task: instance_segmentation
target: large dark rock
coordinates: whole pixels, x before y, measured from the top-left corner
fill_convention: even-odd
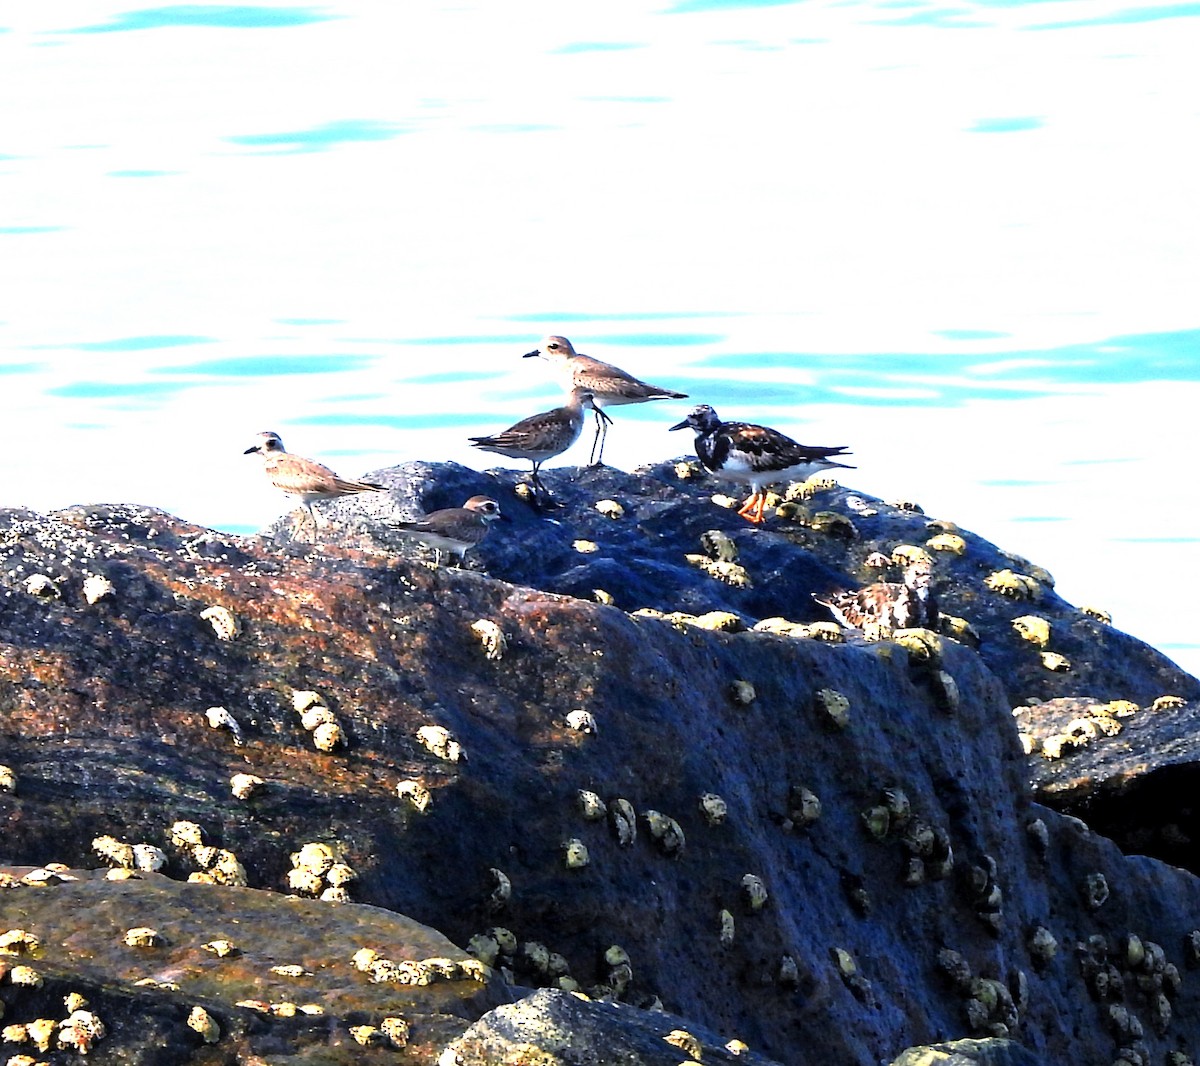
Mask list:
[[[174,932],[148,986],[114,963],[130,948],[94,957],[97,933],[125,924],[82,919],[69,894],[100,890],[134,906],[161,881],[26,884],[0,893],[3,921],[36,936],[54,967],[43,990],[3,983],[7,1025],[62,1015],[61,996],[79,986],[111,1028],[91,1061],[159,1062],[164,1041],[179,1061],[435,1061],[455,1038],[466,1056],[499,1017],[530,1061],[582,1061],[597,1042],[656,1051],[664,1028],[691,1031],[713,1062],[729,1040],[784,1064],[890,1062],[907,1047],[1007,1036],[1045,1062],[1153,1061],[1200,1046],[1200,986],[1191,972],[1200,884],[1190,873],[1121,852],[1099,833],[1034,804],[1011,707],[1029,697],[1065,698],[1074,684],[1097,685],[1096,699],[1195,698],[1197,683],[1154,652],[1056,599],[1042,574],[1039,602],[1016,603],[980,584],[1006,557],[964,532],[965,555],[937,554],[938,593],[983,638],[979,653],[944,636],[939,659],[896,644],[709,630],[684,618],[625,612],[729,609],[746,623],[769,616],[817,620],[811,590],[866,579],[868,554],[929,538],[923,515],[836,490],[804,505],[808,521],[751,529],[668,466],[640,475],[556,472],[547,478],[564,506],[538,514],[511,493],[512,476],[418,466],[382,473],[396,496],[334,504],[318,545],[290,542],[286,522],[269,539],[225,537],[148,508],[97,505],[53,514],[0,511],[0,735],[16,789],[0,796],[0,861],[89,869],[126,842],[158,846],[175,881],[241,868],[250,887],[178,885],[240,920],[243,906],[269,915],[273,894],[315,889],[289,873],[303,843],[320,842],[358,875],[345,887],[354,903],[304,902],[308,932],[293,901],[278,900],[286,952],[263,933],[241,964],[267,1004],[284,994],[264,963],[297,964],[330,984],[320,1022],[237,1008],[241,987],[194,951],[200,932],[171,910],[152,920]],[[471,569],[432,569],[401,554],[385,514],[460,503],[476,491],[493,493],[515,520],[484,542]],[[399,914],[496,963],[491,978],[419,988],[367,980],[350,962],[359,946],[418,961],[431,951]],[[572,1025],[547,1027],[503,1003],[539,986],[580,989],[616,1008],[544,994],[532,1003],[570,1008],[600,1036],[575,1045]],[[729,531],[752,587],[729,586],[687,561],[708,529]],[[1049,617],[1072,670],[1049,672],[1010,621],[1034,610]],[[406,1050],[358,1049],[348,1034],[396,1010],[411,1022]],[[313,690],[342,734],[330,751],[317,751],[293,698]],[[209,1047],[187,1029],[185,1005],[210,1003],[230,1034]],[[237,772],[263,778],[260,792],[239,800],[229,788]],[[206,711],[224,707],[241,731],[210,727]],[[854,536],[814,515],[835,510],[854,522]],[[608,519],[593,507],[602,498],[621,501],[625,516]],[[203,844],[180,842],[177,820],[195,822]],[[591,589],[604,588],[616,605],[594,603]],[[618,799],[636,813],[631,835]]]

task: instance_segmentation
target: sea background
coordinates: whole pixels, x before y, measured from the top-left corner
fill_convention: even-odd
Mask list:
[[[256,531],[288,507],[243,451],[263,428],[349,477],[411,458],[494,466],[465,441],[562,402],[545,363],[520,358],[550,331],[644,378],[713,405],[723,417],[770,424],[809,444],[848,444],[857,467],[841,481],[865,494],[911,501],[1049,569],[1067,600],[1109,609],[1116,624],[1200,672],[1194,430],[1200,403],[1200,217],[1195,209],[1200,5],[1058,0],[1025,3],[684,1],[654,5],[367,3],[131,6],[69,0],[0,11],[0,505],[48,510],[83,502],[140,502],[228,532]],[[691,405],[684,401],[615,409],[606,460],[627,469],[691,451],[686,435],[665,432]],[[562,462],[586,461],[587,437]]]

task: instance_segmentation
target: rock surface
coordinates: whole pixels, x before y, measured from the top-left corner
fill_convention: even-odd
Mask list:
[[[942,610],[970,621],[979,651],[943,635],[911,646],[745,629],[759,619],[822,620],[810,592],[878,579],[867,558],[950,531],[919,513],[833,488],[757,530],[708,500],[714,486],[664,465],[636,475],[607,470],[546,474],[562,506],[539,514],[513,494],[513,475],[415,464],[374,474],[392,493],[325,507],[319,545],[298,543],[290,515],[266,539],[225,536],[142,506],[89,506],[46,515],[0,510],[0,733],[12,787],[0,793],[1,857],[22,877],[32,864],[64,863],[60,876],[0,891],[0,922],[37,938],[26,964],[45,972],[42,988],[3,981],[4,1026],[66,1016],[61,997],[78,990],[109,1027],[91,1062],[437,1062],[448,1045],[463,1061],[594,1062],[597,1046],[628,1047],[630,1062],[687,1061],[680,1031],[698,1040],[702,1058],[746,1062],[949,1062],[934,1044],[1001,1037],[991,1061],[1157,1062],[1199,1048],[1200,883],[1191,873],[1121,851],[1097,831],[1034,803],[1012,708],[1028,701],[1197,699],[1200,685],[1154,651],[1056,597],[1047,574],[962,531],[963,554],[931,547]],[[467,557],[477,569],[430,569],[387,518],[459,503],[479,491],[495,496],[514,520]],[[353,967],[362,946],[398,963],[449,959],[460,968],[422,985]],[[162,850],[161,874],[112,883],[81,871],[127,861],[135,843]],[[685,556],[728,556],[731,542],[747,578],[731,585]],[[157,928],[163,944],[135,949],[111,938],[125,924]],[[316,842],[349,874],[315,873],[294,858]],[[1004,568],[1034,580],[1018,601],[984,584]],[[1031,613],[1049,621],[1050,643],[1039,649],[1011,625]],[[409,1022],[406,1048],[375,1044],[385,1016]],[[213,1044],[186,1022],[203,1005],[222,1030]],[[197,945],[214,939],[241,940],[239,956],[218,958]],[[466,948],[490,965],[485,981],[461,974]],[[279,1002],[318,1003],[322,1015],[270,1013]],[[244,799],[230,790],[237,773],[263,781]],[[1044,650],[1066,656],[1070,670],[1046,669]],[[605,498],[622,504],[616,519],[594,507]]]

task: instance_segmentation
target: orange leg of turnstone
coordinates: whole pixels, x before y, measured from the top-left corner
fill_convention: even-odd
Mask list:
[[[756,492],[746,499],[737,513],[751,522],[758,524],[764,521],[762,513],[766,498],[765,494]]]

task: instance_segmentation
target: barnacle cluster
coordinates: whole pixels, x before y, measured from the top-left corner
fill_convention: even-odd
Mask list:
[[[443,726],[430,724],[419,727],[416,732],[416,738],[426,749],[437,758],[449,762],[458,762],[466,758],[460,744],[451,732]]]
[[[1106,713],[1111,705],[1094,706],[1089,714],[1075,718],[1068,722],[1063,732],[1041,738],[1039,746],[1042,756],[1048,760],[1054,760],[1062,757],[1069,751],[1083,747],[1102,736],[1114,737],[1124,728],[1114,715]],[[1031,752],[1035,747],[1033,738],[1025,743]]]
[[[483,649],[486,659],[496,661],[502,658],[507,649],[507,640],[503,631],[497,623],[488,619],[479,619],[471,624],[470,629],[479,641]]]
[[[937,954],[937,966],[962,999],[965,1019],[971,1031],[980,1035],[1002,1038],[1009,1036],[1017,1026],[1028,999],[1027,979],[1022,971],[1012,971],[1007,983],[996,978],[975,975],[966,959],[959,952],[944,947]]]
[[[685,559],[691,565],[700,569],[715,579],[736,588],[748,588],[753,587],[753,583],[747,571],[740,564],[719,559],[713,559],[707,555],[695,554],[686,554]]]
[[[997,880],[998,867],[994,857],[985,854],[979,863],[971,863],[964,868],[960,884],[960,890],[980,920],[992,932],[999,935],[1003,925],[1003,892]]]
[[[1158,712],[1166,710],[1179,709],[1187,705],[1187,700],[1182,697],[1174,695],[1159,695],[1152,703],[1149,709],[1154,712]]]
[[[724,531],[716,529],[711,529],[701,534],[700,541],[702,547],[709,557],[716,561],[732,563],[736,562],[738,557],[738,548],[733,539]]]
[[[736,614],[726,611],[714,610],[695,617],[690,622],[693,626],[711,631],[728,632],[740,632],[746,629],[744,621]]]
[[[169,831],[170,842],[174,847],[192,860],[200,868],[188,875],[188,883],[217,884],[231,886],[246,886],[248,882],[246,870],[232,851],[205,844],[201,827],[195,822],[180,820],[173,823]]]
[[[116,867],[143,872],[155,872],[162,869],[167,863],[167,856],[160,848],[146,843],[130,844],[119,840],[109,835],[103,835],[93,839],[92,848],[98,855]]]
[[[941,662],[943,653],[943,644],[940,636],[931,630],[919,627],[895,630],[891,639],[909,652],[910,662],[935,669]]]
[[[1038,581],[1031,576],[1018,573],[1009,568],[991,573],[983,582],[987,588],[1008,598],[1022,600],[1039,600],[1042,595],[1042,588]]]
[[[477,957],[473,959],[456,960],[445,957],[433,957],[421,960],[390,960],[372,948],[361,948],[352,955],[352,963],[357,971],[367,974],[371,982],[423,986],[427,986],[439,981],[452,981],[463,980],[486,981],[491,964],[484,963]]]
[[[24,586],[27,593],[36,597],[44,599],[60,599],[62,595],[61,590],[55,581],[45,574],[37,573],[26,579]]]
[[[933,558],[925,548],[912,544],[902,543],[894,546],[890,554],[891,562],[898,566],[909,566],[918,563],[933,566]]]
[[[684,832],[676,820],[656,810],[649,809],[642,815],[651,838],[665,855],[676,857],[683,851],[685,844]]]
[[[597,821],[603,819],[607,813],[607,806],[599,795],[593,791],[581,788],[577,793],[577,802],[583,818],[588,821]]]
[[[981,640],[978,632],[970,622],[958,616],[940,613],[938,623],[939,629],[948,636],[969,647],[976,648],[980,646]]]
[[[292,696],[293,708],[300,717],[303,728],[311,733],[314,745],[320,751],[329,752],[346,743],[346,735],[339,721],[320,694],[311,690],[293,690]]]
[[[1081,973],[1092,996],[1106,1006],[1103,1015],[1112,1035],[1119,1045],[1117,1062],[1149,1064],[1150,1060],[1145,1042],[1143,1024],[1133,1008],[1141,1006],[1158,1035],[1164,1035],[1172,1020],[1173,1004],[1182,984],[1179,968],[1167,960],[1166,953],[1160,945],[1131,933],[1110,945],[1105,937],[1098,934],[1077,945]]]
[[[1112,621],[1112,616],[1110,612],[1101,608],[1089,605],[1085,605],[1078,608],[1082,613],[1095,619],[1106,625],[1111,625]]]
[[[848,950],[837,946],[830,948],[830,954],[838,973],[846,987],[862,1002],[867,1003],[873,999],[873,994],[870,982],[859,972],[857,962],[853,954]]]
[[[637,831],[635,810],[630,802],[621,796],[609,801],[608,810],[610,826],[619,846],[631,846],[636,840]]]
[[[209,624],[217,638],[222,641],[233,641],[240,633],[240,625],[239,621],[232,611],[222,605],[213,605],[200,612],[200,617]]]
[[[332,847],[322,842],[308,842],[290,856],[292,868],[287,875],[288,886],[295,894],[318,897],[323,900],[333,902],[348,902],[350,897],[346,886],[357,878],[357,873],[347,864],[340,860]]]

